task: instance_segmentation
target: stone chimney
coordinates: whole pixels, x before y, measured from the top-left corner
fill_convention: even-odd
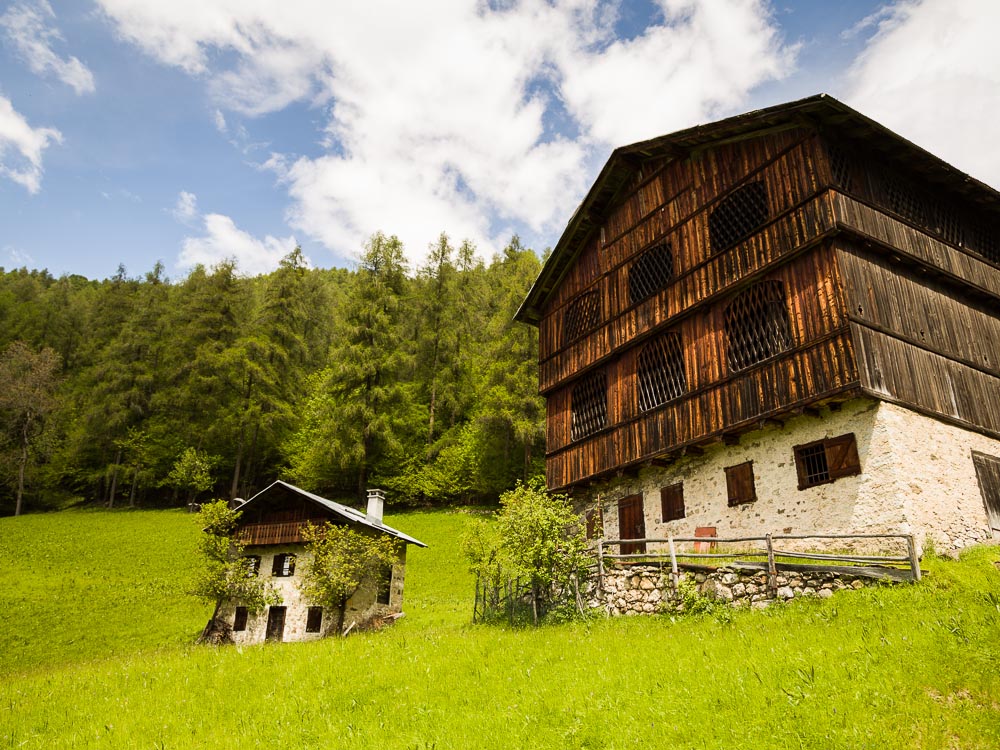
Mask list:
[[[384,491],[380,489],[368,489],[367,494],[367,507],[366,520],[378,526],[382,526],[382,520],[385,497]]]

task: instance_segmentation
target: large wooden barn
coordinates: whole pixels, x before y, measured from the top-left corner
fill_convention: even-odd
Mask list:
[[[722,536],[744,533],[909,533],[949,550],[992,539],[1000,523],[1000,194],[829,96],[819,95],[616,149],[578,208],[517,315],[540,330],[540,390],[547,402],[547,485],[603,510],[604,533],[610,538],[691,536],[698,526]]]

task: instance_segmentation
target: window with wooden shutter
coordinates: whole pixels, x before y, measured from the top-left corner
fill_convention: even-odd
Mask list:
[[[296,555],[288,553],[284,553],[275,555],[272,566],[272,576],[279,577],[289,577],[294,575],[296,558]]]
[[[753,234],[768,221],[767,192],[763,181],[758,180],[739,187],[719,202],[709,215],[709,235],[712,253],[717,253],[735,245]]]
[[[594,290],[580,295],[568,304],[563,315],[563,344],[569,344],[598,326],[600,322],[600,300],[598,292]]]
[[[729,507],[756,501],[756,496],[753,468],[753,461],[747,462],[725,468]]]
[[[759,282],[737,296],[727,307],[724,315],[727,349],[727,364],[731,372],[739,371],[791,348],[792,341],[783,284],[775,280]]]
[[[248,574],[247,572],[248,577],[255,577],[259,575],[259,573],[261,562],[261,556],[257,555],[247,555],[243,558],[249,561]]]
[[[661,243],[642,252],[629,267],[628,276],[629,305],[634,305],[653,296],[665,288],[674,277],[674,264],[671,246],[669,243]]]
[[[603,520],[602,513],[600,508],[594,508],[586,513],[586,538],[589,540],[598,539],[603,536]]]
[[[235,610],[235,614],[233,626],[233,632],[242,632],[246,630],[248,618],[248,608],[243,606],[238,606]]]
[[[317,633],[321,632],[323,613],[323,607],[319,606],[310,606],[307,610],[306,633]]]
[[[859,474],[861,470],[854,433],[852,433],[793,447],[798,478],[798,486],[799,490],[831,482],[842,477]]]
[[[992,456],[981,452],[973,451],[972,455],[980,490],[984,503],[990,527],[995,531],[1000,531],[1000,457]]]
[[[572,440],[578,440],[605,427],[607,422],[607,390],[606,377],[604,371],[597,371],[583,377],[573,388],[571,392],[571,415],[572,419],[571,432]]]
[[[663,522],[681,519],[685,518],[685,511],[683,491],[683,483],[678,483],[661,488],[661,516]]]
[[[619,524],[620,539],[645,539],[645,530],[643,500],[643,495],[632,495],[622,498],[618,502]],[[645,542],[621,543],[621,554],[641,554],[646,552]]]

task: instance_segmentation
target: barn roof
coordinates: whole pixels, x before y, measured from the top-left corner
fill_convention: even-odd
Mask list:
[[[259,498],[270,493],[276,488],[280,488],[302,497],[350,524],[360,525],[378,532],[387,534],[408,543],[427,548],[426,544],[400,531],[384,524],[375,523],[369,520],[365,513],[351,507],[330,500],[302,489],[284,481],[278,480],[259,492],[248,500],[240,507],[241,511]]]
[[[590,234],[600,227],[624,186],[644,159],[652,157],[686,158],[692,151],[758,137],[799,126],[863,142],[871,149],[894,161],[905,162],[908,169],[922,177],[928,185],[941,187],[969,201],[998,212],[1000,193],[827,94],[819,94],[807,98],[750,112],[615,149],[582,202],[575,212],[517,313],[514,319],[537,325],[546,299],[558,286],[583,249]]]

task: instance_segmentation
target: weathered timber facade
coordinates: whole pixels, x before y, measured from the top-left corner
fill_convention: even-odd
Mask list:
[[[600,483],[739,443],[741,436],[862,397],[895,404],[993,440],[1000,438],[1000,195],[832,98],[822,95],[617,149],[572,219],[517,315],[540,331],[540,390],[547,402],[547,478],[550,489],[601,492]]]

